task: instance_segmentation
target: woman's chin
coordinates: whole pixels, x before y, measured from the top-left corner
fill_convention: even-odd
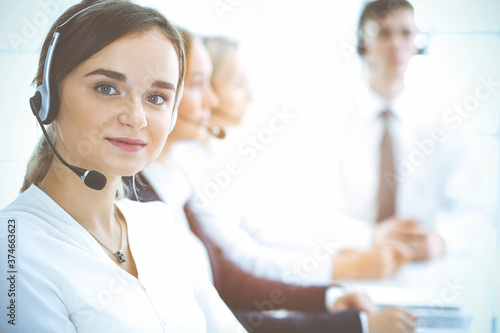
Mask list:
[[[152,162],[145,165],[131,167],[127,167],[115,168],[109,172],[107,173],[106,177],[117,177],[127,177],[132,176],[138,173],[151,164]]]

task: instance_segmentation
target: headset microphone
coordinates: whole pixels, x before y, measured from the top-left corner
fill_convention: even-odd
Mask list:
[[[220,127],[216,126],[215,126],[207,128],[207,129],[211,135],[219,139],[224,139],[226,135],[226,133],[224,129]]]
[[[194,126],[201,127],[205,128],[208,132],[211,135],[219,139],[224,139],[226,135],[226,133],[224,129],[220,127],[216,126],[206,126],[188,117],[181,114],[178,114],[178,119],[182,120]]]

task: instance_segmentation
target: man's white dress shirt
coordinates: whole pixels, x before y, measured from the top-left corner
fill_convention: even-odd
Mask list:
[[[431,98],[405,91],[390,101],[385,100],[372,91],[366,85],[361,87],[338,123],[340,127],[336,128],[338,140],[341,144],[337,154],[337,183],[333,187],[337,192],[335,204],[342,212],[351,217],[366,222],[366,227],[373,228],[377,214],[377,195],[379,178],[380,142],[383,132],[383,125],[380,113],[385,110],[389,110],[393,113],[389,120],[389,129],[392,135],[395,164],[395,174],[390,179],[396,183],[396,215],[401,218],[419,221],[442,236],[448,249],[452,251],[462,251],[468,248],[473,235],[480,235],[490,228],[489,221],[489,209],[485,203],[483,181],[468,144],[458,131],[441,119],[445,110],[434,107],[435,101]]]

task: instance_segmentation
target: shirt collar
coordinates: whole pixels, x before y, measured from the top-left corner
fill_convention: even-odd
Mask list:
[[[386,110],[390,110],[397,120],[401,120],[405,118],[404,112],[405,108],[404,95],[405,95],[404,90],[389,100],[385,99],[375,92],[370,88],[367,82],[362,83],[362,89],[359,96],[358,103],[359,108],[368,119],[377,118],[380,114],[382,112]]]

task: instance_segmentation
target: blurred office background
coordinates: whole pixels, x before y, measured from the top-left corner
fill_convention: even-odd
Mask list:
[[[170,19],[196,33],[227,36],[242,42],[254,99],[240,129],[233,129],[218,165],[222,171],[226,162],[234,159],[240,162],[242,172],[221,188],[215,199],[223,204],[235,197],[240,198],[232,207],[250,220],[286,237],[296,235],[304,224],[312,224],[328,219],[328,212],[332,162],[328,152],[342,142],[329,142],[336,119],[336,111],[343,106],[346,89],[354,86],[361,72],[361,63],[355,51],[357,19],[364,1],[290,0],[139,0],[135,1],[161,9]],[[443,98],[442,114],[474,93],[480,79],[491,77],[493,81],[500,82],[500,0],[414,0],[417,24],[423,35],[421,39],[426,46],[426,54],[415,58],[409,71],[413,84],[427,85],[432,81],[436,98]],[[41,43],[53,21],[68,7],[78,1],[72,0],[26,0],[0,3],[0,128],[0,207],[7,205],[17,196],[24,175],[26,162],[41,132],[29,108],[28,99],[36,91],[30,84],[36,71]],[[498,225],[500,129],[500,86],[468,117],[464,119],[460,130],[469,135],[475,147],[475,154],[487,186],[487,197],[496,208],[491,224]],[[253,158],[245,158],[237,148],[262,132],[276,113],[285,111],[294,115],[282,132],[267,135]],[[487,302],[500,299],[499,283]],[[496,266],[484,274],[498,275],[498,258]]]

